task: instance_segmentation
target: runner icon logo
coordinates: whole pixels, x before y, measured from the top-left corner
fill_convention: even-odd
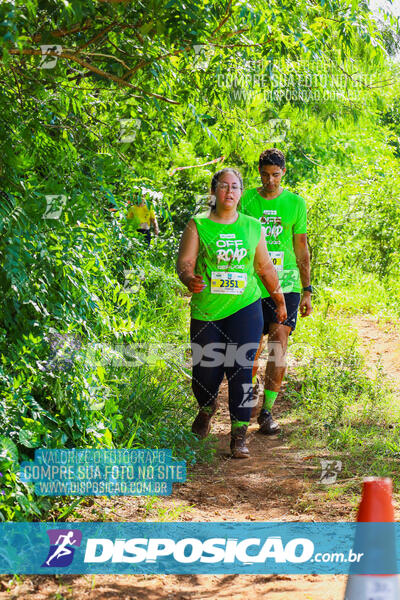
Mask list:
[[[247,384],[247,383],[242,384],[244,394],[242,400],[238,406],[238,408],[252,408],[258,405],[258,400],[257,395],[253,394],[254,383]]]
[[[75,550],[72,546],[80,547],[82,539],[82,531],[77,529],[72,530],[68,529],[55,529],[47,531],[50,543],[50,548],[46,559],[42,566],[43,567],[66,567],[70,565],[73,559]]]
[[[319,482],[326,484],[332,484],[336,482],[337,476],[342,470],[342,461],[338,460],[330,460],[320,459],[322,471]]]

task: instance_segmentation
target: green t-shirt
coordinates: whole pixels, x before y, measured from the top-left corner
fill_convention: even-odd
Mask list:
[[[302,287],[293,246],[293,234],[305,234],[307,230],[307,216],[305,199],[285,189],[276,199],[265,199],[258,192],[256,188],[245,191],[241,199],[241,212],[256,218],[260,221],[265,233],[267,248],[278,274],[283,293],[294,292],[301,292]],[[263,299],[270,295],[257,276]]]
[[[258,285],[254,268],[254,261],[255,251],[261,236],[261,225],[257,220],[239,213],[236,221],[231,224],[220,224],[209,219],[206,214],[199,215],[193,218],[196,225],[200,241],[199,250],[194,273],[202,276],[206,287],[202,292],[193,294],[191,301],[191,314],[192,318],[205,321],[215,321],[229,316],[259,299],[261,295]]]

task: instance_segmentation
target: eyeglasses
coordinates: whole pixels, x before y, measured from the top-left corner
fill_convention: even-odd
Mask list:
[[[236,184],[232,184],[230,187],[229,184],[225,182],[220,182],[222,183],[217,183],[217,187],[221,190],[223,191],[227,191],[229,188],[229,186],[232,191],[238,191],[242,188]]]

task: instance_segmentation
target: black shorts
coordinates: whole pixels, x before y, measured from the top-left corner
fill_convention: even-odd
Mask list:
[[[282,323],[292,328],[291,334],[295,329],[297,320],[297,316],[300,300],[300,293],[296,292],[284,293],[287,312],[287,319]],[[266,298],[262,298],[262,306],[264,322],[264,327],[263,332],[265,336],[269,331],[269,323],[278,323],[275,304],[271,297]]]
[[[150,229],[143,229],[139,228],[138,227],[137,232],[141,233],[144,237],[147,245],[149,246],[151,241],[151,233]]]

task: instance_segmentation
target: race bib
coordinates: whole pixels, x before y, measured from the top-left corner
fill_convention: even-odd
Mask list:
[[[276,251],[274,252],[269,252],[270,257],[274,266],[277,271],[283,271],[284,263],[284,252],[282,251]]]
[[[211,293],[226,294],[242,294],[246,288],[247,282],[247,274],[234,272],[211,272]]]

